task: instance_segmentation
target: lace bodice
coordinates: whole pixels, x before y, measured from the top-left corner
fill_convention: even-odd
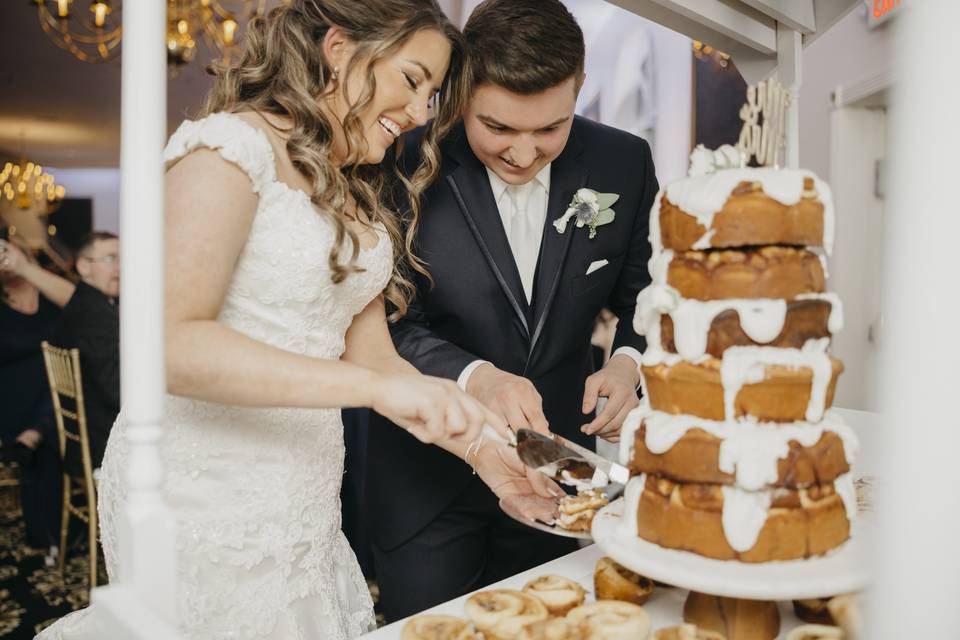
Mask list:
[[[201,146],[218,150],[223,157],[237,165],[249,175],[253,190],[260,195],[260,201],[247,244],[240,257],[220,315],[220,321],[252,337],[284,349],[317,357],[336,358],[342,353],[344,335],[353,317],[384,289],[392,268],[389,237],[381,232],[378,244],[370,250],[361,250],[359,265],[367,271],[352,276],[339,286],[331,283],[327,259],[335,238],[333,225],[313,207],[307,194],[277,181],[273,150],[265,134],[232,114],[220,113],[195,122],[185,121],[171,138],[164,153],[165,161],[172,162]]]
[[[339,410],[238,407],[167,396],[161,452],[166,472],[164,493],[177,518],[179,613],[186,638],[351,638],[367,631],[373,621],[372,604],[355,558],[340,530],[340,488],[343,471],[343,433]],[[170,163],[201,147],[212,149],[247,173],[259,201],[248,239],[240,255],[219,315],[219,322],[254,339],[288,351],[319,358],[336,359],[344,352],[344,336],[355,314],[382,292],[392,272],[392,249],[388,235],[378,227],[379,243],[359,255],[358,265],[365,270],[333,285],[327,259],[335,236],[334,225],[316,210],[306,194],[277,181],[273,150],[265,134],[237,116],[223,113],[184,123],[171,138],[163,156]],[[126,494],[123,472],[128,460],[123,411],[111,433],[101,473],[100,513],[104,551],[110,575],[117,575],[116,522]]]

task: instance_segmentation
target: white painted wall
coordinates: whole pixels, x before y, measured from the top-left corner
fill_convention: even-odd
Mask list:
[[[650,23],[653,42],[657,89],[656,94],[657,118],[653,150],[658,179],[662,185],[686,176],[693,137],[692,124],[693,87],[692,80],[692,44],[690,38],[654,23]]]
[[[93,229],[109,231],[119,235],[120,204],[120,173],[118,168],[72,168],[66,169],[48,168],[49,172],[54,176],[58,184],[64,185],[68,198],[93,198]]]
[[[832,109],[831,95],[839,87],[857,84],[890,71],[892,51],[891,31],[887,26],[871,31],[866,28],[866,16],[861,7],[851,12],[804,49],[802,60],[802,84],[800,92],[800,166],[811,170],[823,177],[830,176],[830,116]]]
[[[892,64],[892,30],[888,27],[868,30],[864,8],[858,8],[847,15],[803,51],[802,84],[799,97],[800,166],[812,170],[833,185],[837,211],[836,249],[831,261],[829,287],[839,294],[844,303],[846,327],[833,343],[833,354],[845,362],[846,372],[839,382],[835,404],[848,408],[877,410],[876,398],[871,391],[876,359],[875,345],[866,338],[872,324],[879,328],[881,260],[879,246],[883,222],[883,201],[874,196],[875,160],[885,157],[886,119],[881,111],[870,111],[862,105],[847,105],[841,109],[834,107],[833,94],[845,88],[877,88],[890,73]],[[883,107],[883,99],[874,101],[874,107]]]

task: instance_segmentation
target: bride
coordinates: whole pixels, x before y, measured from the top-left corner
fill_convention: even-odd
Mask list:
[[[369,630],[374,623],[372,602],[355,558],[341,532],[339,495],[344,459],[341,407],[370,407],[425,441],[466,459],[501,498],[518,506],[528,518],[550,519],[556,487],[526,471],[508,449],[477,439],[484,422],[506,434],[505,423],[448,381],[422,376],[396,354],[388,333],[386,314],[403,315],[411,293],[411,271],[425,272],[410,248],[418,211],[417,196],[437,173],[437,140],[457,118],[466,92],[462,39],[433,0],[295,0],[250,24],[239,64],[215,69],[216,79],[201,120],[183,122],[166,147],[166,355],[168,383],[161,454],[166,468],[164,496],[177,518],[179,631],[187,638],[352,638]],[[117,576],[117,527],[127,491],[123,478],[128,459],[123,411],[112,431],[101,471],[99,512],[108,574]],[[421,166],[409,180],[394,173],[386,156],[401,133],[426,123],[431,102],[435,114],[424,137]],[[92,608],[62,619],[40,638],[103,637]],[[403,221],[394,211],[409,211]]]

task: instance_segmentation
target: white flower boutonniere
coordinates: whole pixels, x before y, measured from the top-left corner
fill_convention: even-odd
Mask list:
[[[565,213],[552,223],[560,234],[564,233],[570,218],[576,217],[576,226],[580,228],[586,225],[589,229],[589,239],[593,239],[596,235],[598,227],[612,222],[615,218],[615,213],[611,207],[620,198],[619,194],[599,193],[589,188],[581,188],[575,194]]]

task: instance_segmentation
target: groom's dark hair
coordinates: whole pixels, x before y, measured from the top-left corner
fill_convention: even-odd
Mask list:
[[[563,82],[572,76],[582,74],[584,67],[585,49],[583,33],[573,16],[560,0],[486,0],[475,9],[465,25],[464,32],[468,45],[473,86],[489,82],[500,86],[512,92],[524,95],[540,93]]]

